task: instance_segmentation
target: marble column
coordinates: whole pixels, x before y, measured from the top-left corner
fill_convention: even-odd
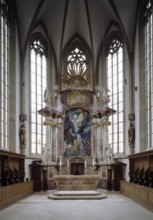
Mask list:
[[[106,125],[105,123],[104,126],[102,128],[102,137],[103,143],[102,141],[103,149],[103,157],[105,160],[105,148],[108,144],[108,128],[107,121],[108,123],[108,118],[104,119],[104,124],[106,121]]]
[[[59,155],[59,149],[58,148],[59,144],[58,146],[59,142],[59,136],[58,129],[59,128],[55,127],[55,134],[54,132],[55,136],[54,135],[55,139],[55,149],[54,147],[55,153],[55,161],[58,161]]]
[[[53,148],[52,153],[53,151],[52,158],[52,159],[55,163],[56,159],[56,154],[57,156],[56,149],[56,140],[57,138],[56,133],[56,129],[53,125],[52,128],[52,150]]]
[[[59,151],[58,149],[59,155],[63,155],[63,151],[64,141],[64,127],[63,120],[61,119],[59,119],[58,134],[58,145]]]
[[[95,151],[96,147],[95,149],[96,146],[96,120],[94,119],[92,119],[92,123],[95,124],[95,126],[94,124],[91,128],[91,156],[95,156],[96,151],[95,153]]]
[[[102,128],[103,127],[99,126],[97,128],[97,156],[98,160],[101,160],[102,158]]]
[[[50,162],[54,161],[53,160],[53,128],[54,127],[50,126]]]

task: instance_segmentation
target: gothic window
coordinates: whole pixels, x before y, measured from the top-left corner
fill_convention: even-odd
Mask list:
[[[9,147],[8,148],[9,142],[8,144],[8,139],[9,133],[8,135],[9,120],[8,122],[9,114],[8,106],[9,100],[9,96],[8,98],[9,90],[9,34],[8,15],[8,6],[6,1],[4,0],[0,0],[0,83],[1,81],[0,90],[0,101],[1,105],[0,112],[0,131],[1,139],[0,148],[4,149],[8,149]]]
[[[110,91],[109,96],[110,94],[110,100],[109,107],[117,111],[116,112],[113,116],[110,117],[111,124],[108,128],[108,135],[109,143],[112,144],[113,149],[115,154],[122,154],[124,150],[123,146],[124,128],[124,110],[123,112],[124,107],[123,96],[124,98],[123,85],[123,46],[121,41],[117,39],[113,39],[109,45],[108,51],[107,62],[107,86]]]
[[[34,154],[41,154],[42,146],[46,145],[46,128],[43,124],[43,120],[42,116],[38,114],[38,110],[39,110],[44,107],[43,106],[43,98],[44,90],[46,89],[47,79],[47,65],[46,54],[45,49],[43,45],[39,40],[35,40],[31,45],[31,52],[30,56],[31,60],[31,67],[30,72],[31,80],[30,78],[31,86],[31,136],[31,153]]]
[[[145,18],[145,86],[146,90],[145,94],[146,106],[146,140],[147,148],[151,148],[153,145],[153,13],[152,15],[153,9],[153,2],[152,0],[148,0],[146,4],[145,12],[144,16]]]
[[[77,45],[75,48],[74,46],[72,50],[69,50],[69,52],[66,56],[65,63],[65,71],[63,77],[64,84],[65,83],[69,85],[80,86],[86,86],[89,82],[89,59],[85,52],[81,47]]]
[[[70,55],[68,56],[67,61],[67,69],[68,73],[72,74],[70,73],[74,72],[76,74],[74,75],[79,75],[80,73],[84,74],[84,72],[85,72],[87,68],[86,63],[86,57],[82,50],[81,50],[76,47],[74,50],[72,50]]]

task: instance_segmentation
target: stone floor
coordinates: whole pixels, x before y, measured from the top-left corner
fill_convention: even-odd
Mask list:
[[[60,220],[153,220],[153,213],[117,192],[105,192],[108,198],[100,200],[54,200],[48,199],[48,195],[52,192],[48,191],[49,192],[44,192],[36,193],[0,211],[0,220]]]

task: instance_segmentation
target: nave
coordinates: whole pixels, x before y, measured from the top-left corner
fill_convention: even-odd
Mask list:
[[[57,201],[48,199],[48,195],[52,192],[50,191],[44,192],[35,193],[25,199],[21,200],[5,209],[1,210],[0,215],[0,220],[32,220],[30,219],[39,220],[70,220],[108,220],[106,219],[113,220],[145,220],[143,219],[149,220],[153,220],[153,213],[146,209],[141,206],[133,201],[122,195],[118,192],[104,191],[107,195],[107,199],[97,200],[63,200]]]

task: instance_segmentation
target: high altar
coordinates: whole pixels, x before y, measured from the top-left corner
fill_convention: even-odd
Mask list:
[[[87,182],[86,187],[90,181],[95,180],[91,188],[96,187],[103,171],[101,167],[109,165],[113,162],[113,154],[110,143],[108,143],[108,126],[110,125],[109,116],[115,113],[115,110],[109,108],[109,97],[107,89],[97,86],[92,90],[87,81],[86,74],[78,73],[80,74],[71,74],[67,72],[63,78],[63,89],[61,89],[56,85],[52,92],[45,90],[44,93],[44,101],[46,105],[44,108],[39,110],[38,113],[44,116],[44,126],[47,126],[47,135],[50,137],[46,145],[43,149],[42,164],[44,173],[47,168],[49,174],[48,178],[55,184],[61,187],[60,181],[64,184],[63,180],[67,181],[76,179],[76,181],[71,181],[71,188],[75,188],[75,183],[80,179],[84,185],[84,189]],[[44,174],[44,179],[48,179],[47,178]]]

